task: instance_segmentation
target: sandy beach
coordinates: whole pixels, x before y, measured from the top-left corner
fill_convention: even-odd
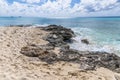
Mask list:
[[[76,63],[71,63],[62,61],[51,64],[47,64],[46,62],[39,60],[36,56],[36,58],[29,57],[24,55],[20,53],[21,48],[27,45],[31,44],[44,45],[48,43],[48,41],[43,40],[43,36],[44,37],[50,33],[39,28],[31,27],[0,27],[0,80],[120,80],[120,74],[112,71],[106,68],[104,68],[102,67],[95,70],[89,70],[87,71],[79,69],[80,65]],[[54,51],[55,53],[59,52],[59,49],[55,48]]]

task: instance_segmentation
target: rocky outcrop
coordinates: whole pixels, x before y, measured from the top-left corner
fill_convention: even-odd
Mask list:
[[[51,25],[50,26],[42,28],[43,30],[50,31],[50,33],[47,37],[43,38],[49,42],[49,44],[45,45],[38,45],[34,44],[25,46],[26,47],[21,48],[21,51],[20,52],[25,55],[31,57],[38,57],[39,59],[48,63],[52,63],[60,61],[62,61],[76,63],[80,64],[80,69],[87,70],[94,70],[98,67],[104,67],[117,72],[120,72],[120,57],[119,57],[116,55],[112,53],[100,52],[95,52],[83,51],[79,51],[72,49],[70,49],[70,47],[67,43],[67,41],[70,41],[73,36],[74,38],[74,32],[72,30],[68,29],[65,28],[61,26]],[[58,55],[54,52],[53,51],[55,47],[59,47],[60,49],[60,51],[59,51]],[[83,40],[84,43],[89,44],[89,42],[87,40]]]
[[[120,72],[120,57],[119,57],[116,55],[111,53],[101,52],[91,52],[83,51],[83,52],[72,49],[64,49],[64,50],[62,49],[59,54],[59,56],[55,53],[51,50],[53,50],[52,46],[46,47],[47,46],[33,45],[29,45],[25,47],[24,46],[21,50],[21,53],[27,56],[32,57],[38,57],[39,59],[48,63],[53,63],[59,61],[63,61],[76,63],[80,64],[80,69],[87,70],[94,70],[98,67],[104,67],[117,72]]]
[[[48,31],[50,31],[52,36],[53,33],[54,37],[53,35],[54,38],[58,38],[58,37],[62,39],[64,41],[66,41],[70,39],[75,36],[73,31],[70,29],[65,28],[62,26],[53,25],[49,25],[48,27],[43,28],[43,30]]]
[[[63,50],[59,53],[61,54],[60,59],[60,60],[64,61],[77,63],[80,64],[80,68],[84,70],[93,70],[97,68],[98,67],[102,67],[107,68],[114,71],[119,72],[120,72],[120,57],[119,57],[116,55],[112,53],[102,52],[94,52],[80,51],[75,50],[71,49],[66,50],[68,49],[64,50]]]
[[[84,65],[83,69],[86,68],[87,69],[91,69],[89,70],[94,69],[98,67],[102,67],[107,68],[114,71],[119,72],[120,72],[119,68],[120,70],[120,57],[119,57],[116,55],[112,53],[100,52],[90,52],[87,54],[83,54],[81,58],[82,65],[80,66]]]
[[[46,45],[37,45],[33,44],[31,45],[27,45],[26,47],[22,47],[20,53],[21,53],[29,57],[37,57],[42,60],[48,62],[46,63],[51,63],[56,60],[57,56],[52,50],[54,49],[54,47]]]
[[[86,39],[82,39],[81,42],[88,45],[89,44],[90,44],[88,40]]]
[[[70,29],[65,28],[61,26],[53,25],[49,25],[51,26],[45,27],[44,26],[43,30],[51,32],[49,33],[51,34],[47,34],[49,35],[44,38],[44,39],[48,41],[50,45],[52,45],[56,47],[61,47],[59,46],[65,45],[68,43],[66,42],[71,42],[71,38],[75,36],[73,31]]]
[[[56,35],[57,36],[61,36],[65,42],[66,39],[67,40],[68,40],[74,36],[75,36],[73,31],[71,29],[65,28],[62,26],[53,25],[49,25],[48,27],[43,28],[43,30],[47,31],[51,31],[51,33]]]
[[[60,47],[60,46],[68,44],[64,41],[63,42],[63,37],[61,35],[57,35],[53,33],[49,33],[51,34],[47,34],[49,35],[45,37],[45,41],[46,39],[49,43],[49,45],[56,47]]]

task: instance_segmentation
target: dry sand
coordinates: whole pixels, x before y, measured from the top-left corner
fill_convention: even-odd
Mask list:
[[[79,69],[79,65],[77,64],[65,62],[59,62],[52,64],[51,65],[34,58],[34,59],[23,55],[19,52],[21,48],[22,47],[27,45],[28,44],[41,44],[39,45],[47,44],[47,41],[43,41],[45,40],[41,39],[49,33],[42,30],[39,29],[41,28],[25,27],[0,27],[0,80],[120,80],[120,74],[116,73],[104,68],[100,68],[95,71],[83,71]]]

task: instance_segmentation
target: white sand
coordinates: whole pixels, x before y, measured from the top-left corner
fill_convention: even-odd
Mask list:
[[[0,27],[0,80],[120,80],[120,74],[116,73],[104,68],[100,68],[95,71],[81,71],[79,68],[79,64],[70,63],[64,62],[58,62],[54,64],[48,65],[47,63],[43,62],[36,58],[37,59],[30,58],[23,55],[19,52],[21,48],[22,47],[32,43],[35,44],[41,44],[39,45],[47,44],[47,42],[43,40],[42,41],[42,37],[49,33],[43,31],[38,28],[34,28],[26,27],[27,28],[19,27]]]

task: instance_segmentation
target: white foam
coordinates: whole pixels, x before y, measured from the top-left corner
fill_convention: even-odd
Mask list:
[[[77,27],[79,28],[73,28],[71,29],[75,32],[77,36],[74,38],[72,38],[76,41],[72,44],[71,43],[71,48],[72,48],[82,51],[96,51],[105,52],[114,53],[118,53],[119,55],[120,51],[120,45],[113,41],[114,42],[110,43],[109,40],[105,42],[103,41],[99,42],[101,41],[99,39],[98,41],[94,39],[96,35],[98,37],[95,33],[96,33],[96,32],[90,29],[86,28],[81,28]],[[80,41],[83,39],[89,39],[87,40],[91,43],[89,45],[85,44]],[[102,37],[101,35],[100,37]]]
[[[35,24],[30,27],[45,27],[49,25],[50,24]]]

